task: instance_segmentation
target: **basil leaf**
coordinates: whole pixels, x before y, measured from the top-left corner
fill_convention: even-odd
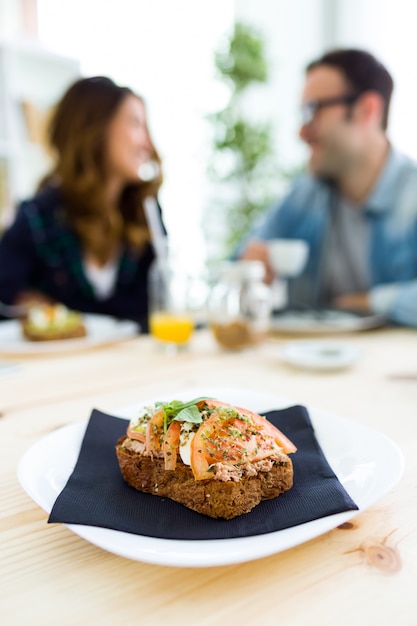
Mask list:
[[[202,418],[201,414],[196,405],[193,405],[182,409],[172,420],[183,422],[196,423],[202,423]]]
[[[184,403],[184,402],[177,400],[173,400],[169,403],[165,403],[160,401],[155,402],[155,407],[160,408],[162,407],[164,411],[164,432],[165,434],[169,425],[173,420],[181,421],[185,421],[193,423],[201,423],[202,419],[200,413],[196,404],[201,401],[210,399],[206,397],[199,397]],[[191,413],[184,413],[184,416],[187,415],[188,417],[177,417],[187,410],[191,408]]]

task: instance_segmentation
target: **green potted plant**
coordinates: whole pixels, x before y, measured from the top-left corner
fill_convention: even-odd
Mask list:
[[[263,38],[256,30],[238,21],[230,38],[224,47],[215,53],[215,66],[221,80],[228,84],[230,96],[226,107],[209,116],[213,133],[212,150],[208,171],[213,185],[213,195],[206,220],[206,228],[209,232],[208,237],[215,237],[220,255],[229,255],[237,244],[247,233],[258,217],[277,195],[279,179],[283,174],[278,172],[273,146],[272,124],[268,121],[260,123],[253,121],[245,107],[246,96],[254,86],[267,83],[268,71]]]

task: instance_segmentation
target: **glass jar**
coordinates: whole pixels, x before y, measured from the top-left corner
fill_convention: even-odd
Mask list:
[[[211,329],[216,340],[221,347],[234,350],[240,350],[257,344],[264,339],[269,329],[272,309],[272,296],[270,288],[263,281],[265,270],[263,263],[259,261],[240,260],[226,263],[221,266],[217,280],[212,289],[209,299],[209,320]]]

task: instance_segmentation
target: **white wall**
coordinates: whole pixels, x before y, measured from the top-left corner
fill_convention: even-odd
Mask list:
[[[5,37],[5,38],[21,34],[21,8],[17,0],[0,0],[0,37]]]
[[[39,29],[41,41],[51,49],[80,58],[82,75],[106,74],[120,84],[126,84],[144,96],[148,106],[150,128],[156,145],[162,157],[165,176],[161,197],[165,220],[171,239],[180,242],[191,257],[193,248],[199,253],[203,245],[200,217],[204,208],[206,193],[207,142],[208,126],[205,117],[207,113],[222,107],[223,91],[214,77],[213,52],[223,34],[232,27],[234,16],[233,0],[211,0],[205,3],[192,0],[70,0],[38,0],[40,24]]]
[[[363,48],[376,55],[393,75],[395,84],[389,132],[392,143],[417,160],[417,86],[415,66],[417,57],[417,0],[290,0],[236,0],[236,17],[257,26],[266,36],[266,46],[272,61],[271,83],[263,93],[258,93],[258,106],[275,120],[276,140],[277,148],[283,164],[301,164],[306,153],[298,137],[298,109],[304,69],[307,63],[328,49],[335,47],[356,47]]]
[[[279,161],[284,168],[292,168],[304,161],[306,153],[303,144],[297,139],[298,131],[298,104],[304,76],[303,72],[304,66],[322,50],[323,40],[322,0],[236,0],[236,18],[258,29],[265,36],[265,47],[270,69],[270,78],[268,86],[258,90],[255,109],[262,111],[262,115],[274,123],[277,154]]]
[[[338,31],[338,39],[341,45],[364,47],[377,56],[386,66],[393,76],[395,85],[392,104],[389,134],[392,142],[399,148],[417,160],[417,87],[416,74],[417,44],[416,30],[417,20],[417,2],[413,0],[338,0],[339,8]]]

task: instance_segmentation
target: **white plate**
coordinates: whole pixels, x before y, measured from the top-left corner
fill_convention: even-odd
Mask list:
[[[249,561],[282,551],[307,541],[332,529],[356,515],[359,511],[348,511],[268,534],[241,538],[218,540],[170,540],[142,536],[101,528],[79,525],[68,525],[69,529],[93,544],[115,554],[135,560],[168,566],[191,567],[218,566]],[[316,434],[329,463],[361,512],[373,504],[390,490],[399,480],[403,471],[403,461],[402,454],[394,443],[384,435],[355,422],[308,406]],[[25,454],[19,463],[18,474],[21,485],[33,500],[49,513],[57,497],[65,485],[76,464],[87,421],[66,426],[50,434],[33,445]],[[260,412],[281,408],[296,404],[292,401],[279,396],[231,388],[194,388],[180,391],[165,398],[158,396],[158,400],[185,399],[207,395]],[[149,400],[117,411],[119,417],[131,418],[136,415],[139,407],[152,403],[155,399]]]
[[[310,311],[290,311],[279,314],[273,316],[271,323],[271,329],[282,332],[293,333],[322,334],[346,332],[353,332],[367,330],[377,328],[382,326],[386,323],[385,319],[377,315],[362,316],[343,311],[328,310],[318,312]]]
[[[280,350],[279,353],[282,360],[287,363],[305,369],[326,371],[342,369],[351,365],[359,359],[361,353],[355,346],[338,343],[331,341],[296,341],[285,344]]]
[[[100,315],[84,314],[83,318],[87,331],[87,337],[55,341],[35,342],[25,339],[22,334],[20,323],[16,320],[12,320],[0,322],[0,353],[12,355],[15,354],[32,354],[79,350],[131,337],[138,333],[138,325],[130,321],[120,321],[111,317]]]

